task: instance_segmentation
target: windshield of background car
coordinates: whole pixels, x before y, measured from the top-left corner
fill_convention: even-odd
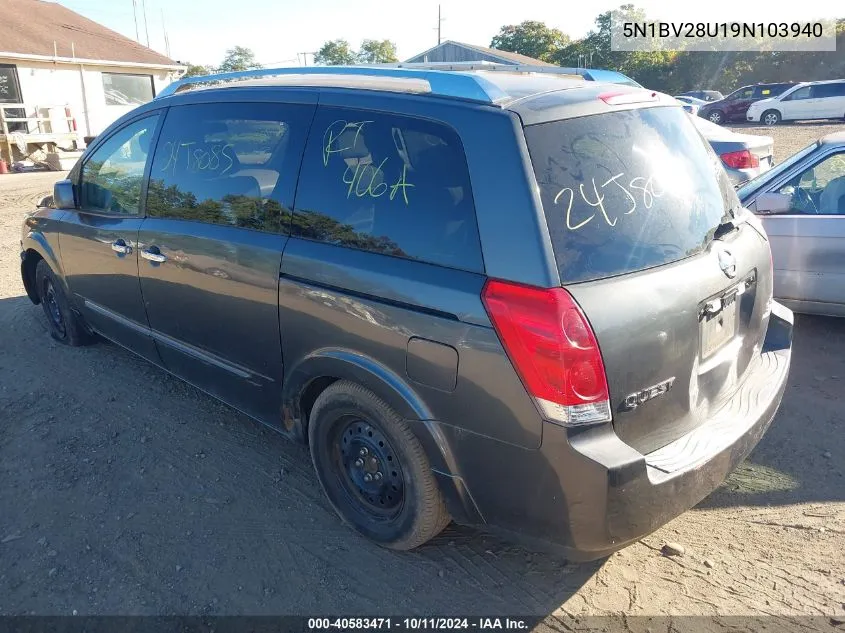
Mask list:
[[[716,156],[681,107],[657,107],[621,111],[533,125],[524,129],[562,281],[568,283],[597,279],[641,270],[683,259],[701,251],[712,238],[715,230],[739,204],[736,195]]]

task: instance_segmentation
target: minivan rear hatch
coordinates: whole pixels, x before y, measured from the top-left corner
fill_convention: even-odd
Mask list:
[[[772,290],[770,253],[764,232],[743,220],[740,204],[719,160],[679,106],[657,106],[618,110],[525,126],[526,136],[561,282],[582,308],[596,336],[606,369],[615,432],[643,454],[658,449],[696,428],[736,394],[760,350],[767,325]]]

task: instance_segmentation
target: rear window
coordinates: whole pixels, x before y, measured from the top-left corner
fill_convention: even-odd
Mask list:
[[[819,84],[813,87],[812,92],[812,96],[816,98],[823,98],[845,96],[845,83],[834,83],[832,84]]]
[[[720,162],[681,108],[656,107],[615,112],[529,126],[525,132],[562,282],[567,284],[633,272],[676,261],[701,251],[712,238],[715,229],[739,203]]]

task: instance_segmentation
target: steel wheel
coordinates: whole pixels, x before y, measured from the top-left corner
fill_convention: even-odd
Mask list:
[[[721,111],[716,110],[707,115],[708,120],[716,124],[721,124],[723,121],[723,115]]]
[[[47,319],[49,332],[52,338],[64,344],[75,346],[90,342],[92,338],[81,319],[72,309],[68,301],[62,284],[44,260],[39,260],[36,266],[34,283],[38,296],[38,300]]]
[[[398,457],[384,433],[373,423],[354,417],[349,417],[339,421],[333,444],[333,453],[340,482],[348,494],[364,509],[375,518],[388,519],[397,515],[402,509],[405,485],[402,466]]]
[[[408,423],[383,400],[361,385],[345,380],[338,380],[325,388],[313,404],[308,421],[308,441],[317,477],[333,508],[348,525],[374,542],[393,549],[406,550],[419,546],[438,534],[449,523],[450,518],[426,453]]]
[[[59,303],[56,290],[50,277],[45,277],[42,282],[41,295],[43,301],[46,309],[45,312],[51,320],[53,326],[58,334],[62,337],[66,336],[66,330],[65,323]]]

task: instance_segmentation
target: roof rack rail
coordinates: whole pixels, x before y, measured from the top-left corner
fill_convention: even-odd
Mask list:
[[[189,77],[179,80],[168,85],[157,95],[156,99],[163,98],[177,93],[190,85],[212,82],[225,82],[259,78],[282,77],[289,79],[284,85],[314,85],[314,77],[328,78],[338,77],[336,85],[323,82],[319,85],[331,85],[335,87],[345,87],[355,84],[348,78],[355,77],[364,77],[400,80],[392,89],[401,88],[401,80],[415,80],[416,85],[421,81],[427,83],[427,92],[434,95],[474,101],[493,105],[508,98],[507,93],[485,78],[474,74],[459,74],[452,72],[441,72],[419,69],[409,69],[374,65],[366,66],[288,67],[250,70]]]
[[[478,61],[454,62],[402,62],[379,65],[382,67],[412,69],[421,69],[445,71],[474,71],[478,70],[485,71],[522,72],[542,73],[567,76],[571,78],[582,78],[583,69],[567,68],[556,66],[537,64],[509,64],[480,60]]]
[[[563,67],[547,65],[515,64],[482,61],[454,62],[403,62],[384,65],[390,67],[412,69],[422,69],[448,71],[500,71],[514,73],[537,73],[561,77],[591,81],[601,81],[629,85],[636,87],[642,87],[639,83],[617,71],[608,69],[577,67]]]

